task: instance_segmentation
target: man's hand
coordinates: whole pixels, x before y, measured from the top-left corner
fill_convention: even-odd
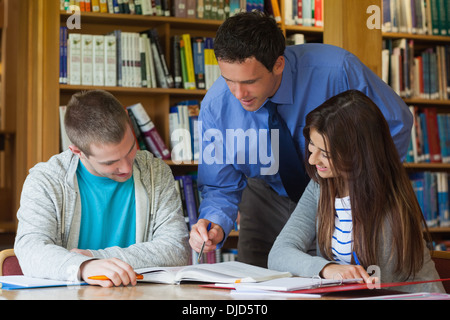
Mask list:
[[[203,219],[199,219],[197,223],[193,226],[190,233],[190,237],[189,242],[191,246],[195,251],[200,252],[203,242],[205,242],[204,252],[208,252],[216,249],[217,244],[221,242],[224,238],[224,233],[223,229],[219,225],[212,223],[209,232],[207,231],[207,227],[210,221]]]
[[[83,263],[80,268],[81,278],[89,284],[94,285],[99,285],[103,287],[109,287],[122,285],[126,286],[130,284],[134,286],[137,282],[135,271],[133,269],[130,265],[116,258],[112,258],[110,259],[90,260]],[[105,276],[110,280],[94,280],[88,278],[94,276],[99,276],[101,275]]]

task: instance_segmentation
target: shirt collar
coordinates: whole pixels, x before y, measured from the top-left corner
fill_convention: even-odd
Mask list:
[[[285,64],[280,85],[278,89],[274,95],[270,100],[277,104],[293,104],[293,95],[292,70],[290,64],[288,60],[285,55]]]

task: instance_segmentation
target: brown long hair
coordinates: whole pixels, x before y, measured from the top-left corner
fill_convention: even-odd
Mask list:
[[[320,178],[316,173],[315,167],[308,164],[310,153],[306,147],[306,169],[311,178],[320,184],[320,196],[318,212],[318,243],[322,254],[332,261],[331,244],[331,237],[334,230],[334,219],[335,215],[334,200],[347,182],[349,192],[353,221],[353,248],[362,266],[366,268],[370,265],[377,265],[379,243],[384,227],[388,226],[392,235],[393,243],[383,245],[392,246],[392,252],[396,258],[395,272],[405,271],[408,276],[413,275],[422,268],[424,251],[422,228],[426,224],[408,176],[401,162],[387,123],[382,113],[373,101],[358,90],[349,90],[330,99],[308,114],[306,118],[306,125],[303,132],[305,139],[309,142],[311,128],[315,129],[324,139],[336,177],[327,179]]]

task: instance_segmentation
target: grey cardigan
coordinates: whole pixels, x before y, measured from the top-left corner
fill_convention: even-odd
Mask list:
[[[133,167],[133,174],[135,186],[136,210],[136,243],[127,248],[112,247],[101,250],[92,250],[93,258],[70,252],[71,248],[77,248],[80,229],[81,213],[81,206],[76,175],[79,158],[69,150],[50,158],[48,162],[39,163],[31,169],[23,187],[19,209],[17,215],[19,223],[14,248],[24,274],[29,276],[63,280],[77,280],[80,265],[86,260],[116,257],[126,262],[136,269],[151,266],[164,266],[185,265],[188,260],[189,251],[187,227],[182,212],[181,202],[176,190],[171,170],[162,160],[153,157],[148,151],[138,151]]]
[[[298,204],[285,226],[277,238],[269,254],[268,263],[268,267],[271,269],[290,272],[294,275],[308,277],[318,276],[323,267],[331,262],[322,256],[316,242],[316,235],[317,231],[316,220],[316,216],[320,192],[320,186],[312,180],[307,187]],[[383,241],[380,241],[380,253],[379,262],[381,283],[404,281],[405,275],[394,273],[394,266],[392,257],[395,253],[391,252],[391,248],[390,244],[392,235],[388,232],[384,232],[383,237]],[[428,249],[424,249],[424,263],[422,268],[416,275],[414,279],[410,278],[405,281],[418,281],[438,279],[438,275]],[[392,290],[411,292],[445,292],[441,282],[435,282],[408,286],[392,287]]]

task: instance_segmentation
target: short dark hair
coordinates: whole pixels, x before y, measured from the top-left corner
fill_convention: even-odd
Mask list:
[[[129,118],[125,109],[121,104],[111,93],[101,90],[86,91],[80,92],[73,95],[68,103],[64,120],[65,127],[69,140],[83,152],[86,156],[90,157],[90,147],[92,143],[101,144],[119,143],[123,138],[129,124]]]
[[[278,57],[283,55],[286,45],[283,33],[273,18],[259,11],[239,13],[227,19],[218,29],[214,42],[214,51],[217,59],[227,62],[242,62],[249,58],[253,57],[260,62],[271,72]]]

